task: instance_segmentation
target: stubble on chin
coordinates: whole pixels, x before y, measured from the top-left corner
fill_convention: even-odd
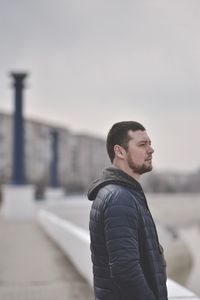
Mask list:
[[[140,170],[140,173],[139,174],[141,175],[148,172],[152,171],[153,167],[152,165],[148,166],[148,167],[144,165],[143,165]]]
[[[152,171],[153,167],[152,164],[150,164],[147,166],[146,164],[138,165],[134,163],[130,156],[128,156],[127,162],[129,167],[134,173],[142,175],[142,174]]]

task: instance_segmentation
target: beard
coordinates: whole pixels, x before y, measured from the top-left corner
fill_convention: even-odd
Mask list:
[[[129,153],[128,152],[127,158],[127,162],[129,167],[133,172],[141,175],[148,172],[152,171],[153,168],[151,164],[149,165],[145,165],[145,163],[144,163],[140,165],[135,163]]]

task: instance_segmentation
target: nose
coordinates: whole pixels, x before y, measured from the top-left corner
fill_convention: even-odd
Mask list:
[[[149,146],[149,151],[148,152],[152,154],[154,153],[154,150],[152,146],[150,144]]]

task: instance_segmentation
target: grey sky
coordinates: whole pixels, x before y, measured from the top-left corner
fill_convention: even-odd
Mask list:
[[[155,148],[155,166],[161,169],[192,170],[200,167],[200,144],[198,134],[200,127],[199,119],[200,105],[199,99],[200,93],[200,4],[199,0],[131,0],[120,1],[116,0],[42,0],[38,1],[28,0],[0,0],[0,110],[11,111],[13,106],[11,84],[8,74],[9,70],[27,70],[31,73],[27,83],[25,115],[65,125],[76,131],[82,131],[105,136],[111,125],[117,121],[134,119],[142,122],[148,130]]]

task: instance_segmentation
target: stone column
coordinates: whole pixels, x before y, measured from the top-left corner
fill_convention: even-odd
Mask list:
[[[24,131],[23,108],[23,97],[24,81],[27,76],[27,73],[11,73],[13,80],[14,94],[15,108],[13,116],[13,156],[12,173],[11,184],[4,186],[3,201],[2,206],[1,213],[4,217],[8,219],[23,220],[33,220],[36,215],[36,207],[34,201],[34,191],[32,186],[26,184],[25,176],[24,172],[25,168],[24,153]]]
[[[13,85],[14,89],[15,111],[14,110],[13,123],[13,156],[12,179],[12,183],[17,185],[21,185],[25,184],[25,171],[24,148],[24,131],[23,108],[23,99],[24,81],[27,76],[27,73],[11,73],[11,75],[14,81]]]
[[[51,134],[52,140],[52,159],[50,169],[50,186],[53,187],[59,187],[58,170],[58,150],[59,136],[57,131],[56,130],[52,130]]]

